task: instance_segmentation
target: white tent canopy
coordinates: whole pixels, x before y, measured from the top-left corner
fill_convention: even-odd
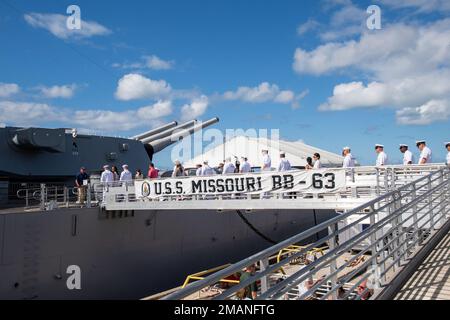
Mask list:
[[[264,138],[259,138],[243,136],[236,136],[222,144],[216,146],[202,154],[184,163],[185,168],[195,167],[195,165],[203,163],[205,160],[209,161],[210,166],[216,167],[228,157],[230,156],[234,162],[235,157],[239,158],[243,156],[247,157],[250,164],[255,167],[262,165],[262,150],[267,149],[272,160],[272,168],[278,167],[280,156],[279,158],[280,151],[284,151],[292,166],[304,166],[306,163],[306,157],[312,157],[317,151],[321,156],[321,163],[325,166],[341,166],[343,161],[343,157],[337,154],[326,151],[307,145],[302,142],[292,142],[280,140],[271,140]]]

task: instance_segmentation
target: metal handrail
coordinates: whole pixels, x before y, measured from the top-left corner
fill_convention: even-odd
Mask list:
[[[221,294],[215,299],[222,299],[228,297],[240,289],[266,276],[273,270],[303,254],[313,246],[325,241],[334,242],[335,237],[359,222],[368,218],[372,221],[370,227],[341,244],[330,247],[330,251],[303,269],[288,278],[265,291],[259,298],[278,298],[295,285],[311,276],[321,269],[327,267],[331,269],[330,274],[305,293],[303,297],[310,295],[324,282],[331,279],[333,283],[332,289],[327,296],[331,295],[336,296],[336,292],[341,286],[337,281],[338,272],[342,270],[342,266],[338,268],[332,266],[345,251],[363,243],[369,241],[363,252],[371,251],[373,257],[357,268],[358,272],[372,264],[375,271],[370,274],[366,274],[354,285],[354,289],[365,280],[376,273],[385,276],[380,270],[389,258],[395,256],[394,262],[389,266],[390,270],[404,259],[412,248],[420,243],[414,240],[415,234],[424,229],[431,231],[437,224],[438,218],[444,220],[449,200],[447,195],[450,191],[449,168],[442,168],[407,184],[396,188],[344,214],[331,219],[252,256],[210,276],[166,297],[165,299],[180,299],[228,275],[238,271],[249,265],[262,261],[274,253],[324,230],[329,230],[329,235],[279,263],[265,268],[245,281]],[[357,221],[342,228],[338,229],[337,224],[354,215],[362,216]],[[384,245],[385,238],[394,233],[393,239]],[[378,233],[388,226],[388,230],[379,237]],[[412,219],[414,223],[408,227],[404,224]],[[420,210],[416,210],[417,205],[426,202]],[[352,257],[343,267],[349,264],[357,258]],[[418,221],[424,220],[426,216],[428,219],[418,226]],[[390,252],[385,253],[389,246],[393,246]],[[416,227],[412,235],[406,234]],[[351,278],[354,271],[345,278]],[[404,214],[409,216],[402,220]],[[440,206],[440,211],[434,210]],[[363,212],[368,208],[370,212]],[[411,244],[405,243],[407,239]],[[379,285],[383,284],[377,279]],[[420,194],[413,198],[416,193]],[[403,206],[402,201],[407,203]],[[436,201],[440,202],[434,205]]]

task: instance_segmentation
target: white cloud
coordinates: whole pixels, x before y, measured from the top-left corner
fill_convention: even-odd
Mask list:
[[[429,13],[435,11],[439,11],[446,12],[450,11],[450,1],[446,0],[378,0],[381,4],[389,6],[395,9],[401,9],[408,8],[415,9],[421,13]]]
[[[182,121],[186,121],[194,119],[202,115],[206,112],[207,109],[209,104],[209,98],[203,95],[200,97],[195,99],[189,104],[184,105],[181,109],[181,115]]]
[[[139,74],[130,73],[124,76],[119,80],[117,89],[115,95],[117,99],[127,101],[137,99],[142,99],[147,98],[158,99],[163,98],[168,96],[172,89],[170,85],[163,80],[153,80],[145,77]]]
[[[137,116],[142,120],[152,120],[166,116],[167,116],[173,113],[172,107],[172,102],[170,101],[161,101],[161,100],[156,103],[152,105],[139,108],[137,111]]]
[[[285,104],[294,102],[295,93],[289,90],[281,91],[279,87],[275,84],[271,84],[267,82],[264,82],[256,87],[240,87],[235,91],[228,91],[223,94],[223,98],[226,100],[240,100],[246,102],[255,103],[274,102],[281,103]]]
[[[109,29],[102,25],[94,21],[87,21],[82,18],[81,23],[81,29],[70,30],[66,25],[66,23],[68,16],[58,14],[36,13],[29,13],[24,15],[25,21],[34,28],[41,28],[48,31],[58,38],[66,40],[67,39],[72,38],[76,39],[87,38],[94,36],[98,36],[107,35],[111,33]]]
[[[57,110],[46,104],[38,103],[19,102],[5,101],[0,101],[0,121],[12,125],[24,126],[28,126],[36,123],[40,123],[44,121],[51,121],[65,118],[62,113]]]
[[[315,30],[320,27],[320,23],[317,21],[313,19],[309,19],[308,21],[300,25],[297,29],[297,34],[301,36],[311,31]]]
[[[363,10],[351,4],[347,4],[342,8],[335,12],[332,16],[330,21],[331,27],[337,27],[351,23],[355,23],[360,24],[366,21],[366,12]]]
[[[47,98],[63,98],[67,99],[73,97],[74,94],[77,87],[74,83],[70,85],[66,85],[58,86],[57,85],[49,87],[41,87],[39,88],[42,94]]]
[[[133,110],[118,111],[102,110],[75,110],[68,108],[60,108],[46,104],[27,102],[0,101],[0,123],[17,126],[29,126],[44,125],[50,122],[55,122],[72,127],[79,127],[85,129],[101,130],[109,132],[126,131],[137,128],[150,126],[160,123],[160,119],[172,113],[171,101],[159,101],[153,105],[148,106]]]
[[[290,103],[294,100],[295,96],[294,92],[293,92],[289,90],[283,90],[285,91],[281,91],[278,95],[275,96],[274,101],[275,102],[281,103],[284,104]]]
[[[0,83],[0,97],[5,98],[6,98],[18,93],[20,91],[20,87],[16,84],[12,83]]]
[[[111,65],[115,68],[132,69],[141,69],[164,70],[168,70],[173,68],[176,62],[172,61],[164,60],[155,55],[151,55],[149,56],[142,56],[142,61],[138,62],[128,63],[114,63]]]
[[[144,57],[146,61],[146,64],[145,64],[149,69],[160,70],[167,70],[172,68],[174,63],[173,61],[167,61],[163,60],[155,55],[150,55],[152,56],[148,56]]]
[[[341,42],[333,42],[322,45],[311,51],[298,48],[295,53],[293,68],[297,73],[319,75],[342,71],[355,73],[365,80],[336,85],[330,98],[318,108],[321,110],[344,110],[361,107],[394,107],[405,111],[397,114],[397,118],[408,114],[408,119],[412,119],[411,114],[415,111],[419,116],[410,124],[426,124],[430,119],[434,122],[437,118],[422,115],[431,108],[448,104],[430,102],[435,101],[450,101],[450,19],[445,19],[421,26],[401,24],[388,25],[382,30],[372,33],[367,32],[361,35],[360,39]],[[400,123],[405,124],[409,122],[398,119]],[[445,115],[441,106],[439,113]]]
[[[408,125],[427,125],[436,122],[441,121],[445,121],[450,119],[450,102],[447,100],[432,100],[419,107],[413,108],[405,108],[401,109],[396,112],[397,120],[399,124]]]

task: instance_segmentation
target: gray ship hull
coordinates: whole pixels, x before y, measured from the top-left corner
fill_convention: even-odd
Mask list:
[[[87,209],[61,209],[47,212],[27,213],[5,213],[0,215],[0,299],[137,299],[181,285],[187,275],[227,263],[237,261],[271,245],[244,222],[236,212],[196,211],[145,211],[111,214],[106,218],[97,208]],[[249,222],[264,235],[276,241],[281,241],[335,215],[333,210],[271,210],[244,214]],[[66,272],[69,265],[78,265],[81,270],[81,290],[68,290],[66,283],[69,276]]]

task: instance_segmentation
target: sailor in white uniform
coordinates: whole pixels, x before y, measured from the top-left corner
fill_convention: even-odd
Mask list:
[[[201,168],[201,175],[204,176],[210,176],[214,175],[215,172],[214,171],[209,165],[208,161],[206,159],[203,163],[203,166]]]
[[[376,162],[376,166],[384,166],[388,165],[388,159],[387,155],[384,151],[384,146],[380,144],[376,144],[375,147],[376,153],[378,154]]]
[[[268,150],[264,149],[263,151],[262,149],[263,161],[261,168],[262,171],[271,171],[271,159],[268,153]]]
[[[132,182],[133,178],[132,179],[132,174],[129,170],[129,169],[128,165],[125,164],[122,166],[123,170],[120,176],[120,181],[127,182]]]
[[[247,157],[241,157],[240,173],[247,173],[251,172],[251,166],[249,162],[248,161]]]
[[[291,170],[291,165],[289,161],[289,160],[286,159],[285,152],[280,152],[280,160],[278,168],[279,173],[280,172],[287,171]]]
[[[201,164],[197,164],[196,167],[196,174],[197,178],[198,176],[202,176],[202,172],[203,166]]]
[[[351,168],[355,167],[355,160],[352,155],[350,147],[344,147],[343,150],[344,159],[343,164],[343,168]]]
[[[110,165],[104,165],[103,168],[104,170],[101,175],[100,180],[100,181],[103,185],[103,196],[102,194],[103,203],[105,202],[106,198],[106,192],[108,188],[108,185],[112,185],[114,180],[114,176],[112,172],[110,171],[109,166]]]
[[[447,142],[446,144],[446,148],[448,152],[447,154],[446,161],[447,165],[449,165],[450,167],[450,142]]]
[[[112,172],[110,171],[109,166],[110,165],[104,165],[103,168],[104,170],[101,175],[100,182],[105,184],[112,183],[114,180],[114,176]]]
[[[416,145],[420,151],[420,156],[418,164],[421,165],[429,164],[432,163],[432,153],[431,149],[426,146],[426,141],[424,140],[420,140],[416,142]]]
[[[400,152],[403,153],[403,165],[412,165],[414,162],[414,157],[411,151],[409,151],[409,146],[405,144],[400,144]]]
[[[232,157],[227,157],[225,160],[225,162],[223,170],[223,175],[235,173],[235,169],[236,169],[234,164],[232,163],[231,158]]]

